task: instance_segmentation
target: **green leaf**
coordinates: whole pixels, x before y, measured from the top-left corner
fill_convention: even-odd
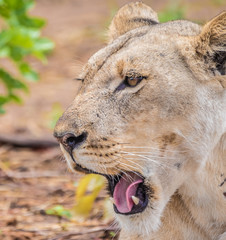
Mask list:
[[[44,211],[47,213],[45,214],[58,216],[60,217],[64,217],[71,218],[72,216],[69,210],[65,209],[64,207],[60,205],[57,205],[53,207]]]
[[[0,104],[0,114],[4,114],[5,112],[5,111]]]
[[[10,48],[8,47],[2,47],[4,48],[0,48],[0,58],[8,57],[10,54]]]
[[[44,53],[39,51],[33,51],[32,54],[34,56],[44,64],[48,63],[47,62],[47,61],[46,57]]]
[[[14,9],[18,7],[18,2],[20,1],[16,0],[6,0],[8,1],[4,1],[7,3],[8,7],[9,8]]]
[[[20,18],[19,16],[19,21],[21,24],[22,25],[29,28],[37,28],[37,29],[41,28],[45,25],[45,21],[43,19],[37,18],[30,18],[26,16],[21,16]]]
[[[36,81],[40,78],[39,77],[37,73],[37,72],[34,71],[27,63],[23,62],[24,63],[19,64],[19,68],[21,73],[27,80]]]
[[[32,0],[23,0],[23,3],[24,11],[28,11],[30,8],[34,7],[34,1]]]
[[[0,5],[0,14],[3,18],[7,18],[6,19],[10,17],[10,9],[6,7],[5,3],[4,3]]]
[[[30,35],[30,31],[27,30],[23,28],[19,29],[11,29],[12,36],[11,38],[10,45],[18,47],[21,47],[27,49],[31,49],[33,47],[34,43],[32,37]]]
[[[0,96],[0,106],[8,102],[9,100],[7,96]]]
[[[117,237],[115,236],[117,235],[116,232],[112,231],[110,231],[109,234],[111,238]]]
[[[18,34],[20,34],[20,35],[35,39],[36,37],[37,39],[40,35],[40,31],[38,29],[34,29],[28,28],[24,26],[20,26],[20,29],[18,30]],[[15,29],[14,30],[15,32]]]
[[[7,87],[9,91],[9,92],[13,90],[14,88],[19,89],[21,89],[27,91],[27,86],[22,82],[12,77],[11,75],[1,68],[0,69],[0,77]]]
[[[0,33],[0,48],[4,47],[9,41],[11,37],[11,35],[10,31],[4,30],[1,32]]]
[[[9,102],[9,100],[7,96],[1,96],[0,94],[0,114],[4,114],[5,112],[5,111],[2,106],[8,102]]]
[[[19,14],[21,12],[27,12],[30,8],[34,6],[34,1],[32,0],[10,0],[14,2],[14,5],[13,10],[17,10],[17,14]],[[7,1],[9,0],[4,0]]]
[[[34,44],[34,50],[42,52],[47,52],[53,49],[54,47],[54,43],[48,39],[46,38],[40,38],[36,40]]]
[[[10,94],[9,97],[10,100],[15,102],[19,104],[23,104],[21,103],[23,102],[21,98],[13,94]]]
[[[2,27],[0,31],[0,58],[7,58],[15,63],[22,76],[28,80],[37,81],[39,77],[38,73],[30,67],[29,63],[27,63],[26,58],[32,56],[45,63],[46,61],[46,54],[53,49],[54,45],[49,39],[40,37],[41,33],[40,29],[45,25],[45,20],[37,17],[31,17],[28,13],[28,9],[34,5],[34,0],[0,0],[0,16],[3,20],[1,25]],[[8,96],[0,96],[0,113],[4,112],[3,106],[9,102],[13,101],[21,104],[21,98],[14,92],[18,89],[25,91],[29,91],[27,87],[21,80],[15,78],[3,68],[0,68],[0,84],[5,85]]]
[[[15,47],[11,46],[10,49],[10,56],[14,61],[18,62],[22,60],[25,55],[26,55],[27,51],[22,48],[19,47]]]

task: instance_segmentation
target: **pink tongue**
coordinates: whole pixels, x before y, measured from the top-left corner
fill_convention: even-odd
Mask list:
[[[127,213],[131,211],[134,205],[134,203],[132,200],[132,196],[135,196],[139,183],[143,182],[142,178],[137,175],[138,174],[132,173],[128,173],[127,175],[123,174],[123,175],[120,180],[116,185],[114,191],[113,196],[115,204],[119,212],[123,213]]]

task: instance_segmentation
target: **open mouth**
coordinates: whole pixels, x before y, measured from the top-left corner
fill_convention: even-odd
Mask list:
[[[102,175],[106,177],[108,181],[108,187],[109,191],[114,207],[114,211],[119,214],[128,215],[136,214],[144,211],[148,204],[148,189],[144,182],[144,177],[138,173],[134,172],[127,172],[117,175],[111,176],[113,175],[108,175],[99,173],[85,168],[78,164],[77,163],[74,169],[81,172],[86,173],[92,173]]]
[[[115,176],[106,176],[108,180],[109,184],[109,191],[113,201],[114,207],[115,212],[119,214],[130,215],[142,212],[146,208],[148,203],[147,188],[144,183],[144,176],[143,178],[140,174],[133,172],[128,172]]]

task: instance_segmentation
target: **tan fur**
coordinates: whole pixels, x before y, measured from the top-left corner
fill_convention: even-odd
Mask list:
[[[117,14],[113,19],[111,24],[109,28],[109,42],[113,41],[113,40],[127,32],[133,29],[147,25],[147,20],[149,20],[148,24],[154,24],[159,22],[158,19],[157,14],[149,7],[145,5],[140,2],[135,2],[137,3],[132,3],[125,6],[120,9]],[[142,18],[139,17],[142,16]]]
[[[149,7],[141,3],[131,3],[120,10],[111,23],[109,35],[109,44],[91,57],[80,76],[84,81],[80,91],[71,105],[65,112],[58,122],[55,129],[55,136],[59,137],[69,133],[79,136],[82,132],[87,132],[87,139],[81,146],[74,149],[72,153],[74,161],[69,153],[60,145],[71,169],[79,170],[78,165],[95,172],[114,175],[124,171],[137,171],[145,177],[145,184],[149,187],[151,192],[147,208],[141,213],[127,216],[116,214],[116,218],[122,228],[120,240],[226,240],[226,79],[225,75],[226,67],[225,63],[226,55],[226,12],[222,13],[206,24],[203,28],[196,24],[188,21],[175,21],[162,24],[158,23],[157,14]],[[119,88],[127,77],[141,77],[145,78],[135,87],[129,87]]]

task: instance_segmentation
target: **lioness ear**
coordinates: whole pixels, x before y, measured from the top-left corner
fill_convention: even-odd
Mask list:
[[[202,32],[201,33],[198,37],[196,44],[196,50],[197,54],[201,56],[204,59],[205,63],[209,64],[210,67],[213,72],[218,71],[221,75],[225,75],[226,71],[226,11],[224,11],[224,12],[217,16],[206,24],[203,28]]]
[[[131,30],[142,26],[149,25],[157,24],[159,22],[158,19],[157,14],[148,6],[140,2],[135,2],[137,3],[131,3],[126,5],[119,10],[113,19],[110,25],[108,35],[109,42],[113,41],[113,40],[127,32]]]

